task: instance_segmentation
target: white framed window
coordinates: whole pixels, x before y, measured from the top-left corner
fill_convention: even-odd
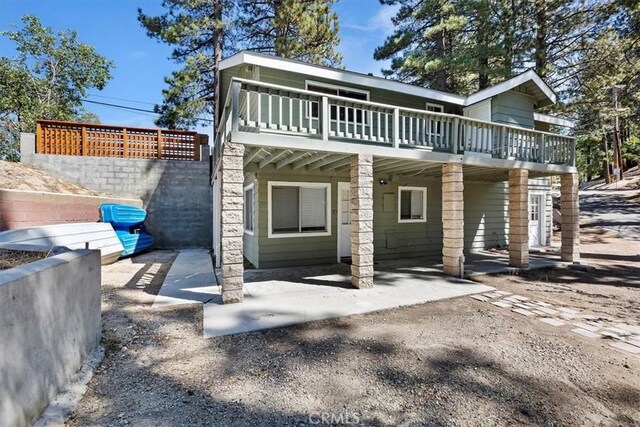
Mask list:
[[[418,187],[400,186],[398,193],[398,223],[405,223],[426,222],[427,192],[427,187]]]
[[[427,126],[427,132],[429,136],[433,136],[440,137],[442,136],[442,125],[441,121],[429,120]],[[426,105],[426,110],[430,112],[443,113],[444,111],[444,106],[440,104],[436,104],[427,102]]]
[[[286,182],[268,181],[268,238],[327,236],[331,235],[331,183]]]
[[[244,187],[244,232],[250,235],[254,235],[254,196],[255,198],[254,183]]]
[[[358,100],[369,101],[369,91],[361,90],[348,87],[307,80],[305,86],[307,90],[317,92],[343,97],[350,98]],[[361,124],[363,114],[362,110],[332,105],[330,108],[331,119],[335,120],[339,119],[343,121],[347,120],[351,122],[355,121]],[[318,102],[311,101],[307,109],[306,118],[309,118],[309,111],[312,119],[318,119],[320,107]]]

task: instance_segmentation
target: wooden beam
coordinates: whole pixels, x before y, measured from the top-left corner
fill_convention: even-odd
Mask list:
[[[277,151],[273,153],[265,158],[259,163],[259,167],[262,168],[269,164],[270,163],[277,160],[283,156],[284,155],[290,152],[290,150],[283,150],[279,152]]]
[[[309,157],[295,163],[293,165],[292,169],[294,170],[299,169],[312,163],[319,160],[324,158],[330,155],[330,153],[322,152],[324,153],[319,153],[313,154]]]
[[[262,152],[265,150],[262,148],[256,148],[252,150],[245,156],[244,162],[243,160],[243,165],[246,166]]]
[[[350,158],[345,158],[347,159],[341,159],[335,162],[333,162],[327,165],[320,168],[321,171],[325,171],[338,168],[347,164],[350,164],[351,160]]]
[[[276,169],[280,169],[289,164],[301,159],[309,154],[308,152],[298,152],[296,155],[295,153],[291,156],[284,159],[280,161],[276,164]]]
[[[333,154],[335,155],[331,155],[326,158],[316,162],[307,166],[307,170],[310,171],[317,169],[323,166],[327,165],[343,158],[344,156],[345,155]]]

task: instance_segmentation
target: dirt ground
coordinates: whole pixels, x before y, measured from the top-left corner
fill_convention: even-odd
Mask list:
[[[243,335],[208,339],[202,338],[202,308],[150,309],[153,298],[176,253],[153,252],[103,268],[103,309],[105,357],[69,426],[100,425],[172,426],[177,425],[421,425],[542,425],[638,425],[640,418],[640,358],[553,326],[465,297],[405,308]],[[583,251],[588,261],[597,267],[597,274],[568,269],[486,277],[482,280],[498,288],[551,302],[577,306],[609,318],[626,318],[629,323],[640,324],[640,265],[636,243],[596,230],[583,234]]]
[[[105,194],[84,187],[36,167],[21,163],[4,161],[0,160],[0,189],[39,191],[69,194],[100,196]]]

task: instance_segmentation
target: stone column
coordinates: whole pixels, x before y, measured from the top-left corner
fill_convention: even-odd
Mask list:
[[[509,218],[509,265],[518,268],[527,268],[529,264],[529,229],[528,170],[524,169],[511,169],[509,172],[509,182],[508,186],[509,198],[508,208]]]
[[[243,235],[244,231],[243,216],[243,207],[244,203],[243,186],[244,182],[243,163],[244,145],[226,142],[222,145],[221,202],[222,207],[221,218],[221,252],[222,284],[222,298],[224,303],[243,302]]]
[[[374,249],[373,240],[373,155],[352,155],[350,172],[351,180],[350,188],[351,194],[351,224],[352,264],[351,269],[353,286],[357,288],[372,288],[374,275],[373,258]]]
[[[579,246],[579,211],[578,188],[579,183],[577,174],[565,174],[561,176],[561,186],[560,190],[561,194],[561,260],[569,262],[578,262],[580,257]]]
[[[459,163],[446,163],[442,165],[442,214],[443,236],[443,270],[444,274],[457,277],[461,276],[462,272],[460,268],[460,258],[463,254],[464,246],[464,230],[463,165]]]

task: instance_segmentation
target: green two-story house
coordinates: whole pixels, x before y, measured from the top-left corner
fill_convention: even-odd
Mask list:
[[[527,267],[530,247],[549,245],[552,228],[551,176],[561,176],[562,258],[570,262],[578,258],[577,185],[574,138],[549,131],[571,127],[571,122],[535,112],[538,108],[556,103],[556,95],[533,70],[468,96],[459,96],[373,76],[243,51],[222,61],[220,69],[220,103],[213,158],[214,250],[222,274],[224,302],[242,301],[244,262],[263,268],[335,263],[350,259],[354,287],[373,287],[374,260],[429,257],[441,260],[445,274],[460,276],[465,253],[492,247],[508,248],[511,266]]]

